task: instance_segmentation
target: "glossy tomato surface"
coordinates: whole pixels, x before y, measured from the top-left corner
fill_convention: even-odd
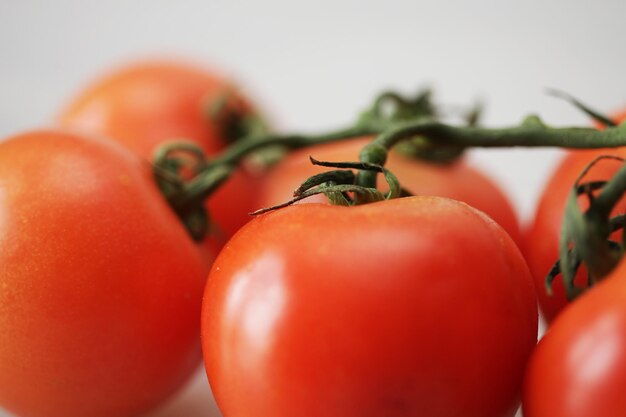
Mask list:
[[[76,97],[59,116],[59,124],[64,127],[102,135],[122,144],[148,161],[152,161],[153,154],[159,145],[171,140],[187,140],[199,145],[207,154],[212,155],[225,148],[229,143],[220,122],[209,117],[209,109],[213,101],[227,93],[234,110],[243,115],[253,112],[252,107],[230,83],[220,76],[189,64],[171,61],[154,61],[129,65],[98,80]],[[247,213],[251,211],[254,179],[252,174],[241,168],[219,193],[211,198],[208,207],[222,232],[228,237],[249,220]]]
[[[521,241],[518,222],[512,206],[502,191],[487,177],[461,160],[449,165],[439,165],[413,159],[392,151],[385,166],[397,176],[402,186],[415,195],[430,195],[446,197],[464,202],[486,213],[505,229],[516,243]],[[257,208],[268,207],[287,201],[292,198],[293,192],[307,177],[330,169],[312,165],[309,160],[309,156],[325,161],[358,161],[359,152],[373,138],[360,138],[352,140],[309,147],[292,153],[274,167],[265,175],[259,188]],[[319,196],[304,201],[326,201],[325,197]],[[385,188],[383,176],[379,179],[380,187]]]
[[[523,410],[525,417],[615,417],[626,415],[626,397],[623,392],[626,385],[626,263],[622,263],[602,282],[562,312],[556,319],[532,356],[525,381]]]
[[[225,417],[353,417],[381,416],[478,417],[513,416],[518,402],[525,363],[537,339],[537,310],[532,281],[521,254],[509,236],[491,219],[461,202],[437,197],[412,197],[352,207],[311,204],[296,205],[257,217],[240,230],[223,249],[213,266],[205,292],[202,315],[203,350],[208,377],[218,404]]]
[[[8,139],[0,144],[0,374],[0,405],[21,417],[129,417],[143,414],[170,396],[194,370],[200,357],[199,322],[202,291],[209,265],[158,191],[149,168],[137,157],[115,144],[57,131],[36,131]]]

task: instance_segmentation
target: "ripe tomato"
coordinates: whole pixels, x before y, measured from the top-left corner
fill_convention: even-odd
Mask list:
[[[539,202],[534,220],[525,234],[524,253],[536,285],[541,311],[548,322],[552,321],[563,308],[568,304],[563,283],[559,277],[553,282],[553,296],[548,296],[544,289],[546,275],[558,258],[558,247],[563,216],[567,199],[576,179],[588,164],[598,156],[607,154],[626,157],[626,148],[611,149],[579,150],[568,152],[547,183]],[[599,163],[585,176],[584,181],[607,180],[613,176],[621,165],[614,161],[605,161]],[[585,270],[581,269],[575,281],[580,285],[584,285],[587,279]],[[626,199],[616,207],[616,212],[626,212]],[[584,209],[587,203],[586,198],[581,198],[581,203]],[[622,116],[626,119],[626,113]]]
[[[151,161],[156,148],[164,142],[183,139],[194,142],[211,155],[223,149],[229,144],[222,125],[210,118],[208,109],[212,101],[225,93],[229,93],[230,101],[242,115],[253,112],[252,108],[244,98],[224,79],[193,66],[172,62],[146,62],[123,68],[99,80],[77,97],[59,116],[60,126],[104,135],[122,144],[147,160]],[[248,214],[253,206],[254,176],[243,169],[238,171],[211,200],[208,206],[212,216],[227,238],[249,220]]]
[[[243,106],[245,111],[251,111],[248,104],[239,96],[235,89],[224,80],[199,68],[181,63],[167,62],[146,62],[123,68],[98,81],[76,98],[61,114],[59,120],[62,125],[101,133],[123,144],[140,155],[151,156],[155,149],[165,140],[185,138],[194,141],[209,154],[213,154],[222,149],[228,144],[219,124],[213,122],[209,116],[209,108],[211,101],[226,93],[234,95],[234,99]]]
[[[202,291],[209,265],[157,188],[147,165],[118,145],[54,131],[37,131],[17,136],[0,143],[0,352],[0,406],[20,416],[73,417],[119,417],[139,415],[159,404],[177,389],[196,368],[199,358],[199,322]]]
[[[476,417],[514,416],[525,363],[537,339],[537,311],[532,281],[521,254],[509,236],[494,221],[465,204],[449,199],[422,196],[399,199],[352,207],[311,204],[296,205],[260,216],[247,224],[226,245],[214,264],[205,291],[202,315],[202,337],[206,369],[216,400],[225,417],[287,417],[310,416],[341,417],[387,416]]]
[[[516,243],[521,241],[519,226],[512,207],[501,190],[483,174],[461,161],[443,166],[410,158],[392,151],[385,166],[397,176],[402,186],[415,195],[435,195],[462,201],[486,213],[505,229]],[[320,145],[294,152],[266,173],[259,188],[257,208],[270,207],[287,201],[292,197],[291,193],[309,176],[328,170],[327,168],[312,165],[309,160],[309,155],[319,160],[342,161],[357,161],[360,151],[372,138],[359,138],[354,140]],[[308,199],[302,201],[326,201],[325,197],[319,196],[316,200]]]
[[[626,397],[624,393],[626,381],[626,264],[623,260],[608,277],[565,310],[556,318],[546,335],[540,342],[530,361],[524,385],[524,396],[523,409],[525,417],[615,417],[624,415],[626,408]]]

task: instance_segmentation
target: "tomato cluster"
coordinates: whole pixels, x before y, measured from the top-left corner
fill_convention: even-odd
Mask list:
[[[459,157],[437,162],[393,151],[374,164],[365,160],[362,151],[380,133],[391,131],[405,122],[428,123],[434,116],[424,95],[413,101],[387,93],[398,107],[391,118],[372,111],[352,129],[310,144],[297,135],[281,139],[269,134],[256,109],[235,85],[201,68],[169,60],[129,65],[94,83],[60,112],[55,128],[18,134],[0,142],[0,407],[21,417],[130,417],[143,415],[161,404],[184,383],[203,357],[212,392],[225,417],[368,417],[513,417],[523,396],[526,416],[619,416],[626,408],[620,392],[625,385],[626,291],[623,266],[561,314],[567,300],[557,279],[552,299],[545,294],[543,280],[557,257],[558,234],[566,198],[576,177],[599,150],[570,154],[547,186],[532,227],[523,234],[507,197],[492,181]],[[309,176],[320,188],[316,197],[250,219],[249,211],[284,203]],[[251,167],[250,154],[264,145],[286,155],[272,165]],[[537,349],[537,300],[549,321],[558,316]],[[358,171],[334,171],[310,164],[309,156]],[[590,179],[608,179],[620,164],[607,164],[594,171]],[[361,174],[382,173],[389,183],[376,190]],[[166,147],[173,147],[166,160],[155,158]],[[185,139],[190,145],[168,145],[168,141]],[[432,121],[431,129],[442,137],[441,126]]]
[[[242,168],[211,200],[208,206],[222,233],[209,235],[204,242],[194,242],[168,204],[156,184],[150,162],[156,146],[169,139],[184,137],[208,153],[215,153],[229,145],[217,120],[210,118],[208,107],[214,97],[225,94],[240,113],[253,112],[249,104],[227,82],[201,69],[180,63],[150,62],[127,67],[96,83],[60,113],[57,130],[38,130],[8,138],[0,144],[0,334],[0,405],[20,416],[137,416],[159,405],[186,381],[200,361],[200,309],[205,278],[223,240],[247,221],[247,212],[252,209],[252,175]]]

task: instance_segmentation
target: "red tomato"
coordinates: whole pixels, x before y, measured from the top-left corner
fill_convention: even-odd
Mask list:
[[[137,416],[156,406],[181,386],[197,365],[199,357],[199,322],[202,291],[209,265],[155,185],[149,167],[130,153],[114,144],[56,131],[35,131],[0,142],[0,355],[0,406],[20,416],[71,417],[112,417]]]
[[[592,289],[560,314],[553,323],[546,335],[540,342],[530,361],[525,381],[523,409],[525,417],[622,417],[626,411],[626,397],[623,392],[626,385],[626,263],[622,262],[602,283]]]
[[[463,161],[459,161],[449,165],[439,165],[421,161],[407,157],[392,151],[385,166],[397,176],[402,186],[415,195],[435,195],[462,201],[486,213],[502,226],[517,243],[521,241],[519,226],[514,211],[502,191],[486,177]],[[265,175],[259,190],[259,198],[257,208],[269,207],[290,200],[293,192],[307,177],[330,169],[312,165],[309,160],[309,155],[319,160],[340,161],[357,161],[360,150],[373,139],[367,137],[353,140],[321,145],[300,150],[289,155]],[[308,199],[303,201],[327,201],[321,196],[314,200]],[[384,188],[384,179],[378,179]]]
[[[60,114],[59,121],[61,126],[104,135],[120,143],[150,161],[156,148],[164,142],[183,139],[194,142],[211,155],[225,148],[228,144],[220,125],[207,116],[210,103],[224,93],[231,94],[233,105],[242,113],[252,112],[251,105],[224,79],[196,67],[172,62],[146,62],[121,69],[98,81],[80,95]],[[253,206],[254,180],[251,174],[242,169],[237,172],[218,194],[213,196],[208,206],[212,216],[227,237],[231,235],[250,219],[248,215]]]
[[[536,285],[541,311],[548,322],[552,321],[568,302],[566,298],[564,286],[560,277],[555,280],[553,286],[554,295],[548,296],[544,289],[546,276],[558,258],[558,247],[563,216],[567,199],[576,179],[590,162],[598,156],[607,154],[626,157],[626,147],[615,149],[602,149],[578,151],[570,151],[561,162],[548,182],[539,201],[534,220],[525,234],[524,253]],[[617,161],[605,161],[599,163],[585,176],[584,181],[607,180],[611,178],[621,166]],[[584,285],[587,279],[585,270],[581,269],[575,281],[580,285]],[[617,206],[615,212],[626,212],[626,199]],[[581,206],[586,209],[587,199],[581,198]]]
[[[434,197],[411,197],[352,207],[311,204],[296,205],[257,217],[241,229],[224,248],[214,264],[206,287],[202,315],[202,340],[207,373],[218,404],[225,417],[366,417],[370,416],[489,417],[514,416],[525,364],[537,339],[537,315],[533,284],[520,252],[508,235],[487,216],[458,201]]]

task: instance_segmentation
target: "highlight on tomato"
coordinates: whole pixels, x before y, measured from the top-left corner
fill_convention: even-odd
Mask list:
[[[141,415],[159,405],[180,387],[197,367],[200,357],[199,328],[201,297],[210,262],[201,252],[157,188],[149,166],[117,144],[62,131],[40,130],[18,135],[0,143],[0,353],[0,407],[18,416],[72,417],[129,417]]]
[[[205,291],[202,312],[202,343],[208,379],[224,417],[291,417],[295,416],[356,417],[368,416],[513,417],[518,405],[524,367],[537,338],[537,313],[533,282],[518,248],[502,228],[485,215],[463,203],[439,197],[422,196],[395,199],[351,207],[316,204],[299,204],[258,216],[241,229],[224,248],[213,265]]]
[[[179,140],[190,141],[201,147],[207,155],[213,155],[226,148],[229,144],[250,133],[247,129],[262,128],[263,123],[253,106],[237,87],[220,75],[191,64],[174,61],[147,61],[129,65],[111,73],[96,81],[73,99],[59,115],[58,122],[62,127],[105,136],[123,145],[148,161],[152,161],[156,149],[166,141]],[[254,174],[242,167],[232,177],[209,201],[208,209],[226,239],[250,219],[247,213],[253,210]]]
[[[486,176],[465,162],[462,158],[445,164],[425,161],[392,150],[385,165],[393,172],[407,191],[414,195],[432,195],[450,198],[464,202],[488,215],[504,228],[517,244],[521,243],[521,235],[517,218],[513,208],[503,191]],[[345,141],[318,145],[292,152],[265,174],[258,188],[257,208],[270,207],[288,200],[292,197],[291,193],[309,176],[323,172],[325,168],[311,164],[309,156],[325,161],[355,161],[359,159],[359,153],[365,145],[372,141],[372,137],[364,137]],[[324,195],[302,201],[305,203],[311,201],[326,202]]]
[[[626,380],[626,264],[622,261],[616,269],[600,283],[578,299],[555,319],[546,335],[540,342],[530,361],[525,381],[523,408],[524,417],[614,417],[623,415],[626,408],[626,397],[624,391]]]
[[[535,214],[534,219],[525,233],[524,254],[536,284],[539,303],[543,317],[550,323],[568,303],[562,281],[557,278],[552,285],[553,295],[548,295],[544,289],[546,276],[559,256],[558,245],[560,233],[567,197],[576,179],[587,165],[600,155],[611,155],[626,157],[626,148],[583,150],[569,151],[562,160],[547,183],[541,196]],[[603,161],[597,165],[585,175],[585,181],[602,181],[610,178],[619,170],[620,164],[613,161]],[[575,281],[580,285],[584,285],[587,279],[586,271],[582,267]],[[626,199],[615,208],[614,213],[626,211]],[[618,122],[626,119],[626,114],[618,114],[615,120]],[[581,204],[588,204],[585,199],[581,197]]]

